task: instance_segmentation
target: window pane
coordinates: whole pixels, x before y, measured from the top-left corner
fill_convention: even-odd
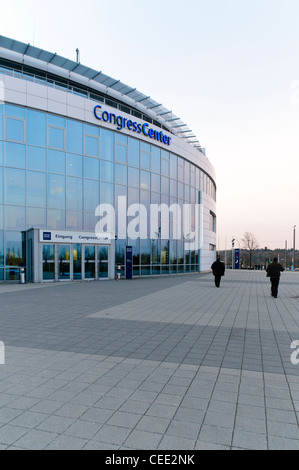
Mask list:
[[[67,175],[71,176],[82,177],[83,169],[82,161],[82,157],[81,155],[67,154]]]
[[[4,266],[4,240],[3,231],[0,231],[0,266]],[[1,270],[0,272],[0,277],[1,275]],[[1,276],[0,278],[1,280]],[[2,278],[3,280],[3,277]]]
[[[85,157],[84,158],[84,177],[86,178],[99,180],[99,166],[100,165],[99,160],[93,158]]]
[[[73,153],[82,154],[83,152],[83,127],[82,123],[71,120],[67,120],[67,151]]]
[[[128,170],[128,185],[135,188],[139,188],[139,169],[129,167]]]
[[[3,169],[4,168],[0,167],[0,204],[3,204],[3,188],[4,190],[3,181]]]
[[[24,142],[24,121],[22,120],[10,118],[6,118],[6,139],[15,141]]]
[[[25,205],[25,171],[21,170],[7,169],[5,171],[5,202],[8,204]]]
[[[122,163],[127,164],[127,146],[116,144],[116,161]]]
[[[37,208],[27,207],[26,212],[26,225],[27,229],[34,227],[35,228],[45,228],[46,226],[46,210],[41,208]]]
[[[151,176],[151,190],[159,193],[161,190],[160,177],[161,176],[154,173],[152,173]]]
[[[51,127],[49,127],[49,147],[64,150],[64,130],[62,129],[55,128]]]
[[[96,208],[99,204],[99,182],[85,179],[84,182],[84,210],[86,211],[90,211],[94,213]]]
[[[3,205],[0,205],[0,230],[3,230],[4,226],[3,213]]]
[[[18,168],[25,168],[25,145],[21,144],[17,144],[9,142],[5,142],[5,165],[8,166]]]
[[[139,142],[138,140],[129,138],[128,141],[128,165],[138,168],[139,168]]]
[[[40,146],[42,147],[46,147],[46,114],[37,111],[27,110],[27,144]]]
[[[27,171],[27,205],[37,207],[46,207],[46,174],[42,173]]]
[[[22,248],[22,237],[21,233],[17,232],[10,232],[6,232],[5,251],[5,264],[8,266],[17,266],[24,261],[23,257]]]
[[[48,125],[53,126],[62,127],[60,128],[65,128],[65,122],[66,124],[65,118],[64,118],[57,116],[49,114],[48,117]]]
[[[70,230],[82,230],[83,228],[83,216],[82,212],[73,212],[67,211],[66,214],[66,228]]]
[[[175,155],[171,154],[170,157],[170,177],[174,179],[177,179],[177,157]]]
[[[8,116],[16,117],[25,119],[25,109],[21,107],[7,104],[5,104],[4,109],[4,114]]]
[[[61,209],[65,209],[65,177],[56,175],[48,175],[48,207],[50,208]]]
[[[9,230],[24,230],[25,228],[25,207],[23,206],[6,206],[5,215],[5,228]]]
[[[118,133],[116,133],[115,136],[116,142],[120,144],[127,145],[128,143],[128,137],[122,134]]]
[[[106,183],[101,183],[100,192],[100,200],[101,204],[105,203],[113,206],[114,204],[114,187],[112,184]]]
[[[82,209],[83,204],[82,183],[82,179],[78,178],[67,177],[67,183],[66,181],[67,186],[66,197],[66,208],[69,210],[76,210],[81,211]]]
[[[65,212],[60,210],[52,209],[48,209],[47,212],[47,228],[52,229],[52,230],[59,229],[61,230],[65,228]]]
[[[145,171],[140,171],[140,189],[146,190],[150,190],[150,173]]]
[[[115,164],[115,182],[116,184],[127,185],[127,166],[123,165]]]
[[[91,135],[97,137],[99,137],[99,129],[98,127],[87,124],[85,124],[84,127],[84,131],[86,135]]]
[[[160,174],[161,169],[160,150],[159,148],[152,146],[151,149],[151,168],[152,172],[154,172]]]
[[[85,137],[85,154],[93,156],[98,157],[98,139],[94,137],[86,136]]]
[[[0,140],[4,139],[3,138],[3,104],[0,104]]]
[[[101,134],[100,143],[101,153],[100,151],[101,158],[106,159],[104,160],[114,161],[114,133],[106,130],[101,129]]]
[[[65,174],[66,166],[66,157],[64,152],[57,151],[53,150],[48,150],[48,172],[52,173]]]
[[[101,161],[100,168],[100,177],[101,181],[112,182],[114,181],[114,176],[113,172],[114,168],[114,164],[111,162],[105,161]]]
[[[27,146],[27,169],[31,170],[42,171],[46,172],[46,149],[38,148],[40,147],[35,147]]]
[[[165,194],[169,195],[170,186],[169,182],[169,178],[163,177],[162,175],[161,180],[161,191],[164,195]]]
[[[146,170],[150,170],[150,154],[146,152],[141,152],[141,168]]]

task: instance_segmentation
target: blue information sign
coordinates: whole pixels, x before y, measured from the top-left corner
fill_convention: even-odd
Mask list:
[[[235,269],[240,269],[240,249],[235,249]]]
[[[126,279],[132,279],[133,277],[133,251],[132,246],[127,246],[126,249]]]

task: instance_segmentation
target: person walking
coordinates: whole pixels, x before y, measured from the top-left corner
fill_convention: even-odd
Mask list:
[[[211,267],[215,280],[215,285],[218,289],[220,287],[221,277],[224,276],[225,272],[225,265],[221,260],[221,258],[218,254],[217,259],[214,263],[213,263]]]
[[[271,295],[275,298],[277,298],[278,294],[278,288],[280,280],[280,273],[284,271],[284,269],[280,263],[278,263],[278,261],[276,257],[273,260],[273,262],[269,264],[266,270],[267,274],[267,277],[270,277],[271,287]]]

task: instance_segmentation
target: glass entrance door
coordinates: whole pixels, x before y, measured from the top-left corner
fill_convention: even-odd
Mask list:
[[[82,245],[80,244],[74,244],[73,247],[73,280],[81,280],[82,278]]]
[[[108,255],[109,257],[108,248],[109,247],[103,246],[99,246],[98,248],[98,252],[99,274],[99,278],[102,279],[108,278],[108,274],[109,260]]]
[[[61,281],[66,280],[70,280],[71,278],[70,267],[71,267],[70,260],[70,245],[58,245],[58,279]]]
[[[42,250],[42,263],[43,281],[54,281],[55,279],[55,245],[43,245]]]
[[[84,274],[85,279],[95,279],[95,269],[96,265],[95,254],[96,256],[95,246],[85,246],[84,249],[84,258],[85,276]]]

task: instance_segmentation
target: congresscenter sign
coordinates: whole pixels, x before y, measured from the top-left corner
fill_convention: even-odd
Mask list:
[[[94,114],[96,119],[105,121],[117,126],[117,130],[121,130],[125,128],[129,130],[138,134],[142,134],[147,137],[154,140],[158,141],[166,145],[170,145],[171,137],[167,136],[161,130],[160,132],[150,127],[148,123],[142,124],[123,117],[107,111],[102,111],[102,106],[98,105],[94,109]]]

